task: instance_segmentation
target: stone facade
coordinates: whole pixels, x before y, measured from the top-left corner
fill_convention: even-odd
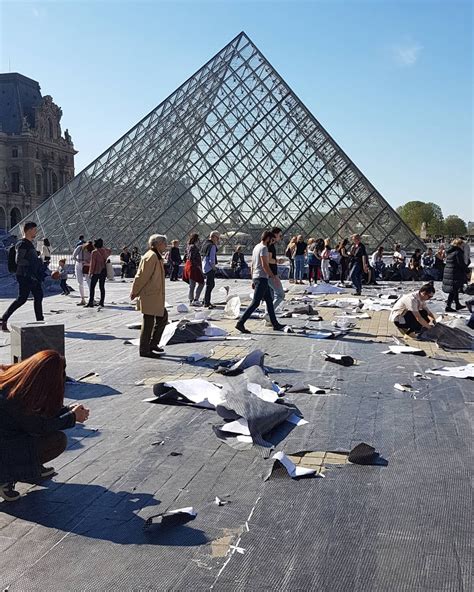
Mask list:
[[[39,83],[18,73],[0,74],[0,230],[9,230],[36,208],[48,197],[54,193],[74,176],[74,156],[77,152],[67,129],[62,135],[60,122],[62,115],[62,111],[48,94],[42,98]]]

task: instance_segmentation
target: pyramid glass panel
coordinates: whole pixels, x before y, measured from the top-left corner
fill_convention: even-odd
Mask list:
[[[197,232],[203,237],[213,230],[221,231],[223,253],[230,253],[238,242],[248,251],[258,242],[262,230],[272,226],[281,226],[287,236],[299,234],[338,240],[358,232],[371,249],[383,244],[388,248],[399,241],[406,250],[423,245],[299,99],[246,35],[242,32],[170,96],[71,181],[47,200],[27,218],[38,222],[42,234],[50,239],[55,252],[66,253],[72,250],[80,234],[93,238],[103,238],[106,244],[116,250],[126,244],[144,249],[149,234],[160,233],[183,242],[191,232]]]

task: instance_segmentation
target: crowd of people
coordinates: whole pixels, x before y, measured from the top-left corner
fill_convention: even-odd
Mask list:
[[[16,365],[0,366],[0,498],[14,502],[20,495],[14,488],[15,481],[27,481],[50,477],[55,469],[44,465],[65,451],[67,441],[63,431],[88,419],[89,410],[80,404],[64,407],[65,361],[56,351],[41,351]],[[202,245],[198,233],[190,234],[182,259],[177,239],[169,245],[166,235],[154,234],[150,236],[146,253],[141,257],[136,247],[131,252],[124,246],[120,254],[121,278],[133,277],[129,296],[142,314],[139,355],[146,358],[159,358],[163,353],[160,342],[169,318],[165,303],[166,266],[172,282],[177,281],[183,261],[182,279],[189,284],[188,297],[190,305],[214,308],[212,297],[218,265],[219,231],[212,231]],[[337,281],[351,281],[355,295],[360,295],[363,281],[368,281],[372,272],[375,277],[383,277],[386,266],[383,247],[379,248],[369,257],[360,235],[354,234],[350,241],[346,239],[333,246],[330,240],[310,238],[306,241],[301,235],[293,237],[284,251],[290,263],[290,282],[296,284]],[[243,333],[251,333],[245,324],[261,303],[265,302],[268,321],[276,332],[285,328],[277,319],[277,312],[286,298],[279,272],[277,248],[283,237],[282,228],[274,227],[263,232],[260,241],[253,249],[250,267],[246,262],[241,247],[236,248],[230,263],[237,277],[249,267],[253,293],[252,301],[236,323],[236,329]],[[44,239],[41,251],[37,251],[34,244],[37,234],[37,224],[28,221],[23,228],[23,238],[15,244],[8,266],[16,276],[19,295],[2,316],[2,331],[8,331],[7,323],[12,314],[33,294],[35,316],[38,321],[43,320],[42,299],[42,283],[51,260],[51,245]],[[437,260],[443,263],[442,288],[448,295],[445,310],[449,312],[465,308],[458,297],[468,280],[469,251],[463,238],[455,238],[446,249],[440,247],[435,255],[430,248],[423,254],[417,248],[409,260],[401,246],[396,244],[390,267],[397,269],[407,268],[420,276],[424,269],[436,269]],[[99,285],[100,298],[99,305],[104,306],[107,266],[111,253],[100,238],[88,241],[81,236],[72,256],[81,299],[79,305],[95,307],[95,288]],[[436,318],[426,304],[436,292],[432,281],[396,300],[389,318],[399,330],[406,334],[417,333],[436,324]],[[68,294],[66,259],[61,257],[56,271],[64,294]]]

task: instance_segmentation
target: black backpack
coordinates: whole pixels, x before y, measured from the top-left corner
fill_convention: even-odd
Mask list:
[[[16,273],[17,269],[16,252],[16,245],[14,244],[12,245],[11,245],[8,251],[8,261],[7,263],[8,271],[13,274]]]

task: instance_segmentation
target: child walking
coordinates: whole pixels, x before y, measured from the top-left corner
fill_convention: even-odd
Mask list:
[[[57,271],[59,274],[60,285],[62,290],[62,295],[69,295],[71,291],[70,287],[67,284],[68,273],[65,267],[66,265],[66,259],[59,259]]]

